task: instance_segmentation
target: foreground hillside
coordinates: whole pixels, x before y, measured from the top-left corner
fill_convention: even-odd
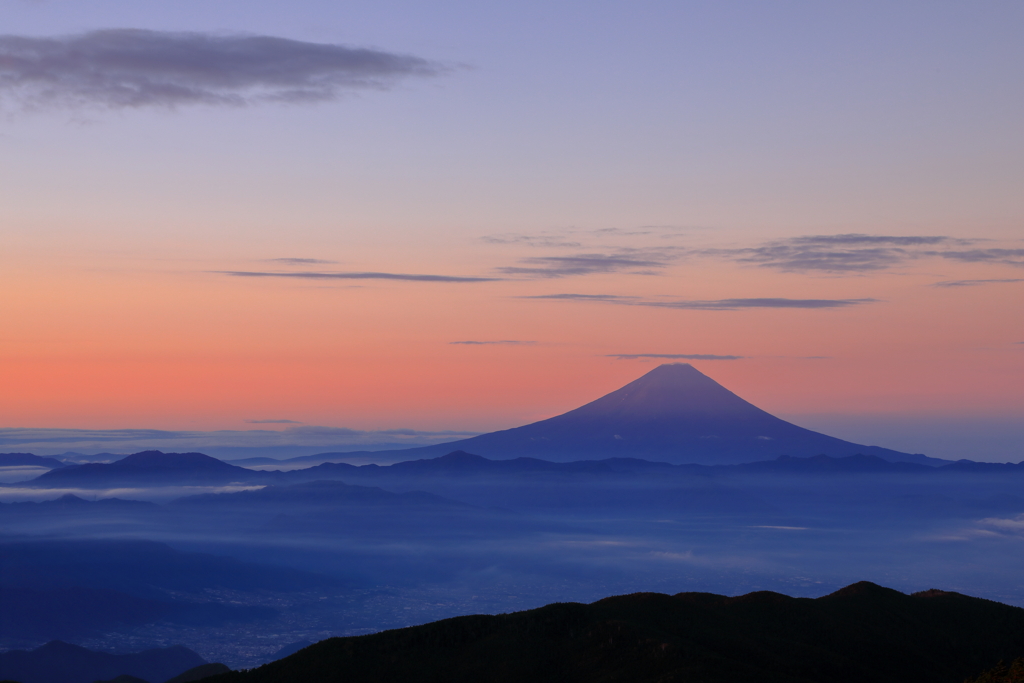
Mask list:
[[[935,591],[907,595],[863,581],[818,599],[793,598],[764,591],[734,598],[704,593],[659,594],[643,593],[608,598],[591,604],[560,603],[533,610],[497,616],[468,616],[366,636],[328,639],[262,668],[205,679],[210,683],[276,683],[333,681],[386,683],[390,681],[505,682],[695,681],[708,683],[744,681],[767,683],[958,683],[1000,663],[1024,655],[1024,609],[958,594]]]

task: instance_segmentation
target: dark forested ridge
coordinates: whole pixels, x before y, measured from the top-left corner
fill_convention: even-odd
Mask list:
[[[955,683],[1024,654],[1024,609],[954,593],[933,590],[909,595],[863,581],[818,599],[792,598],[773,592],[758,592],[732,598],[706,593],[657,594],[643,593],[607,598],[591,604],[558,603],[534,610],[494,616],[467,616],[367,636],[327,639],[284,659],[244,672],[233,672],[206,680],[210,683],[277,683],[333,681],[385,683],[391,681],[501,682],[698,681],[708,683],[744,681],[771,683]]]

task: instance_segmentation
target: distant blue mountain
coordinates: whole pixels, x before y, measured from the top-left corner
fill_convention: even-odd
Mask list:
[[[440,456],[456,448],[489,457],[503,459],[524,456],[555,461],[586,460],[621,457],[661,460],[673,463],[728,464],[774,459],[782,455],[805,457],[822,454],[837,457],[859,454],[873,455],[888,461],[939,465],[945,461],[874,446],[856,444],[805,429],[775,417],[736,395],[688,364],[663,364],[622,388],[568,413],[524,426],[439,445],[408,449],[400,453],[425,457]]]
[[[6,503],[0,502],[0,515],[23,514],[30,516],[36,516],[48,514],[60,514],[87,515],[91,513],[107,514],[111,513],[142,514],[158,510],[159,506],[153,503],[115,498],[109,498],[93,501],[89,501],[69,493],[63,495],[56,499],[38,502],[30,501],[21,501]]]
[[[56,640],[30,651],[16,650],[0,653],[0,679],[15,680],[24,683],[91,683],[99,679],[110,679],[125,675],[159,683],[167,680],[195,667],[206,664],[205,660],[193,651],[182,646],[154,649],[136,653],[119,655],[94,651],[64,642]]]
[[[820,455],[806,457],[780,456],[774,459],[727,465],[673,464],[633,458],[612,458],[563,462],[555,462],[527,457],[502,460],[490,459],[463,451],[455,451],[440,457],[406,461],[387,466],[369,465],[356,466],[345,463],[326,463],[310,468],[282,473],[283,477],[293,480],[344,479],[382,482],[451,479],[486,477],[494,479],[511,478],[522,475],[537,480],[544,475],[568,477],[585,475],[588,481],[603,476],[651,475],[664,478],[682,476],[725,477],[750,473],[773,475],[799,474],[803,475],[884,474],[935,475],[971,473],[980,474],[1024,474],[1024,462],[1017,464],[978,463],[966,460],[938,466],[887,460],[877,456],[860,454],[836,457]],[[261,492],[246,492],[250,497]]]
[[[65,466],[66,464],[54,458],[39,456],[29,453],[0,453],[0,467],[17,466],[31,466],[44,467],[50,469],[57,469]]]
[[[80,488],[103,488],[117,486],[220,485],[238,482],[253,482],[270,483],[273,479],[272,474],[253,471],[232,465],[201,453],[165,453],[158,451],[147,451],[133,454],[111,463],[90,463],[68,466],[48,472],[22,485],[51,488],[69,487]]]

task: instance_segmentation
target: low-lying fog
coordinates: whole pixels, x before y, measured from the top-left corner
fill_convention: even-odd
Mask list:
[[[175,603],[159,616],[130,625],[87,624],[64,638],[108,650],[181,642],[207,657],[236,666],[256,664],[289,643],[414,624],[460,614],[520,610],[556,601],[588,601],[632,591],[741,593],[767,589],[798,596],[818,596],[863,579],[905,591],[941,588],[1024,606],[1024,476],[877,474],[695,476],[686,474],[578,475],[532,473],[506,476],[377,476],[375,480],[319,481],[283,486],[157,487],[142,489],[41,490],[23,486],[4,488],[0,519],[3,538],[3,584],[20,581],[46,602],[48,589],[108,590]],[[183,587],[164,577],[150,580],[145,591],[72,569],[92,545],[141,539],[167,544],[169,552],[194,553],[298,571],[312,577],[296,588],[293,578],[238,585],[230,571]],[[263,613],[206,612],[186,618],[166,616],[196,610],[195,604],[250,605]],[[0,634],[4,647],[27,646],[48,636],[43,623],[34,641],[9,629]],[[140,576],[170,562],[164,555],[138,561],[131,570]],[[72,567],[62,574],[45,568]]]

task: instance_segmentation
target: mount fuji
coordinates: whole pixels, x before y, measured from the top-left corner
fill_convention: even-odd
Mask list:
[[[406,450],[399,453],[432,457],[446,454],[456,448],[490,458],[534,457],[554,461],[631,457],[675,463],[733,464],[772,459],[782,455],[805,457],[823,454],[838,457],[860,454],[873,455],[892,462],[914,462],[933,465],[945,464],[941,459],[852,443],[794,425],[778,418],[744,400],[689,364],[662,364],[631,383],[581,407],[558,416],[516,428],[489,433],[454,442]]]

